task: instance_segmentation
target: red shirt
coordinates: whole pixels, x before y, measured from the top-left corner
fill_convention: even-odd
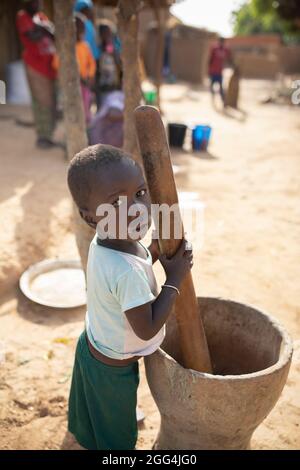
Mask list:
[[[229,58],[230,57],[230,53],[229,49],[225,47],[216,46],[214,47],[213,47],[210,54],[209,73],[211,75],[221,75],[223,71],[226,62]]]
[[[34,19],[42,21],[48,21],[47,16],[41,12],[38,13],[32,17],[24,10],[22,10],[17,13],[17,17],[16,21],[20,39],[24,49],[23,52],[23,58],[24,62],[42,75],[52,79],[56,79],[56,72],[52,65],[53,57],[55,49],[53,40],[49,37],[45,36],[36,41],[32,41],[26,34],[34,29],[35,23]]]

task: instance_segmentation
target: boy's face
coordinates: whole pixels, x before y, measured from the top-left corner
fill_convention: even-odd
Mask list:
[[[95,175],[95,179],[92,186],[93,188],[89,201],[89,211],[90,215],[97,224],[102,221],[102,226],[104,226],[104,221],[108,220],[107,206],[102,205],[109,205],[112,214],[114,214],[115,226],[115,233],[111,235],[111,230],[109,229],[109,238],[132,240],[142,239],[151,224],[151,202],[147,186],[141,169],[139,165],[124,161],[99,170],[99,175]],[[98,233],[101,226],[100,223],[98,226]]]

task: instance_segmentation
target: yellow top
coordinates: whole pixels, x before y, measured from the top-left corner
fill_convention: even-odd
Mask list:
[[[80,78],[85,80],[88,79],[93,79],[95,75],[96,69],[96,64],[89,46],[85,41],[77,41],[76,44],[76,56],[79,69]],[[53,62],[53,67],[57,70],[59,66],[59,59],[57,55],[54,55]]]

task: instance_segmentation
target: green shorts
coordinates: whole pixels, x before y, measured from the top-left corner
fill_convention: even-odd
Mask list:
[[[138,361],[126,366],[113,366],[107,365],[94,358],[90,353],[84,331],[80,337],[77,345],[69,400],[68,429],[76,438],[80,445],[90,450],[129,450],[135,448],[137,437],[136,407],[137,403],[137,390],[139,383],[139,368]]]

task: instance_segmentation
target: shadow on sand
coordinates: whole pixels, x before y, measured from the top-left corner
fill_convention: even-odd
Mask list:
[[[224,106],[220,107],[216,105],[217,104],[213,101],[212,100],[212,105],[214,109],[217,113],[222,115],[228,118],[233,119],[240,122],[245,122],[247,119],[248,113],[244,110],[240,108],[232,108],[228,106],[224,107]]]

